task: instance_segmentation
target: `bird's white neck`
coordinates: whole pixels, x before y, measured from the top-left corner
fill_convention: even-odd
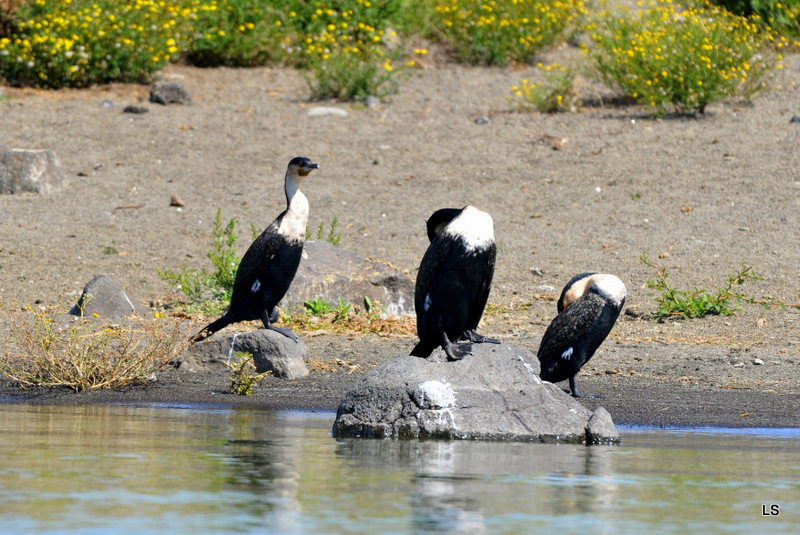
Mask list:
[[[285,189],[287,201],[287,208],[282,222],[279,231],[289,239],[302,242],[305,238],[306,227],[308,219],[309,210],[309,206],[307,198],[299,189],[299,180],[288,175],[285,182]]]

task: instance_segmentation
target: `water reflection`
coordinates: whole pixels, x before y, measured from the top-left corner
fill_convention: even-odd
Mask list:
[[[800,507],[800,438],[797,434],[771,436],[623,429],[623,447],[456,441],[335,440],[329,435],[334,414],[297,413],[208,407],[122,406],[61,407],[0,404],[0,508],[4,532],[11,533],[300,533],[524,533],[544,531],[575,533],[661,532],[794,533]],[[778,504],[780,515],[764,519],[761,504]]]
[[[617,485],[613,477],[612,453],[617,447],[607,446],[591,447],[568,445],[491,442],[392,441],[347,439],[337,446],[336,454],[364,470],[413,470],[411,475],[412,489],[410,496],[412,523],[416,533],[485,533],[489,530],[485,516],[487,497],[491,511],[512,515],[516,512],[535,515],[569,515],[597,513],[616,499]]]

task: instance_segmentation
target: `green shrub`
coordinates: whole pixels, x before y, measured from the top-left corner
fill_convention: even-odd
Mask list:
[[[187,59],[190,63],[200,66],[218,66],[251,67],[285,59],[289,54],[287,46],[290,42],[284,27],[284,13],[277,2],[273,3],[256,0],[220,0],[198,10],[192,42],[188,49]]]
[[[713,3],[722,7],[735,14],[746,17],[757,15],[763,21],[780,34],[785,36],[796,37],[800,35],[800,0],[712,0]]]
[[[642,104],[651,106],[658,115],[671,111],[681,112],[704,111],[707,104],[729,97],[749,98],[766,87],[768,79],[780,58],[768,47],[773,38],[761,30],[757,20],[739,17],[719,8],[682,8],[668,1],[652,0],[640,10],[624,9],[620,12],[606,13],[600,19],[592,34],[595,46],[588,51],[593,65],[604,81],[623,90],[626,94]]]
[[[521,0],[488,2],[480,0],[439,0],[434,3],[437,14],[435,23],[448,43],[453,46],[455,54],[460,61],[475,64],[484,64],[504,66],[513,62],[527,62],[538,52],[560,39],[569,28],[577,23],[579,17],[587,13],[585,1],[581,0]]]
[[[60,2],[41,0],[35,0],[22,6],[15,14],[18,31],[13,37],[0,39],[0,75],[10,81],[53,88],[65,87],[81,87],[114,81],[129,82],[141,82],[149,79],[150,74],[177,58],[186,45],[187,35],[199,1],[170,2],[147,0],[131,2],[107,0],[76,0]]]
[[[512,108],[518,111],[538,111],[550,113],[576,111],[580,108],[580,100],[574,88],[574,73],[566,67],[556,64],[546,66],[538,65],[543,72],[544,82],[538,83],[533,83],[526,79],[521,80],[520,84],[511,88],[512,95],[507,99]]]

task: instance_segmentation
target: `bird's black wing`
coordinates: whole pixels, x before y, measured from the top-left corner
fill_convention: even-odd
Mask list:
[[[278,231],[283,215],[282,213],[278,218],[263,231],[250,246],[241,260],[236,276],[231,301],[232,306],[244,299],[251,294],[251,289],[254,281],[266,271],[285,239]]]
[[[422,259],[419,266],[415,288],[415,311],[417,315],[419,324],[420,319],[424,314],[424,301],[426,296],[444,261],[448,256],[453,245],[452,239],[444,238],[439,234],[431,242]]]
[[[538,353],[538,357],[542,365],[543,372],[547,363],[560,360],[565,351],[579,342],[587,333],[593,324],[601,314],[605,303],[602,298],[593,293],[587,293],[554,318],[543,336]]]
[[[470,307],[467,318],[467,328],[476,330],[482,316],[490,294],[493,277],[496,258],[496,247],[493,242],[484,254],[485,256],[485,274],[476,293],[476,297]]]

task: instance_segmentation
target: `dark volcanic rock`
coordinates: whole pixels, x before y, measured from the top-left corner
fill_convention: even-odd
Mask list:
[[[26,192],[41,193],[46,193],[61,187],[65,181],[65,175],[59,159],[55,152],[51,150],[30,150],[14,149],[6,150],[0,148],[0,194],[14,194]]]
[[[414,285],[408,276],[397,270],[380,263],[366,260],[342,248],[322,240],[314,240],[305,242],[303,256],[297,274],[288,292],[281,302],[283,308],[289,310],[302,307],[304,302],[313,300],[317,297],[336,306],[340,297],[346,302],[362,305],[365,296],[378,303],[383,307],[384,312],[390,315],[406,315],[414,313]]]
[[[588,426],[594,414],[553,384],[540,380],[538,359],[528,351],[503,344],[473,344],[473,355],[456,362],[447,362],[442,351],[437,349],[429,359],[406,356],[392,360],[369,372],[355,388],[348,393],[339,407],[333,429],[334,437],[477,439],[589,443],[618,443],[619,436],[606,410],[600,412],[590,434]]]
[[[148,318],[152,317],[151,311],[136,299],[128,294],[116,280],[105,274],[99,274],[87,283],[76,305],[70,310],[70,314],[90,317],[94,315],[113,320],[121,320],[133,314]]]
[[[307,345],[301,341],[296,342],[277,332],[265,329],[259,329],[245,333],[234,333],[223,336],[213,336],[188,348],[186,362],[211,362],[230,361],[235,352],[246,352],[252,354],[258,373],[269,371],[276,377],[288,379],[296,379],[310,374],[304,360],[307,353]]]

